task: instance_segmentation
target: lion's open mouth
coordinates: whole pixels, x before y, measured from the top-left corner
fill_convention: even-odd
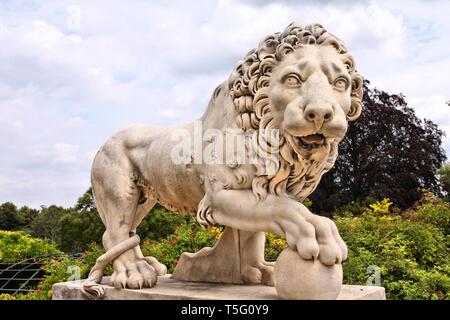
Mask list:
[[[329,154],[331,149],[331,144],[337,140],[334,138],[328,137],[321,133],[315,133],[310,135],[300,136],[296,136],[289,134],[287,131],[285,137],[295,153],[300,156],[306,159],[312,159],[316,161],[321,161],[325,159]]]
[[[319,133],[314,134],[300,137],[298,137],[292,136],[295,143],[295,145],[303,149],[308,151],[312,151],[315,149],[317,149],[325,144],[326,140],[325,136]]]

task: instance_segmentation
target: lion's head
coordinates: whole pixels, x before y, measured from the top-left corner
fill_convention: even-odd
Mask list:
[[[301,201],[315,189],[322,175],[331,169],[337,156],[337,146],[345,135],[349,121],[357,120],[361,112],[362,78],[356,71],[354,62],[342,41],[328,32],[319,23],[303,27],[293,22],[283,32],[264,37],[257,49],[251,50],[237,66],[228,80],[230,94],[236,108],[238,126],[245,131],[251,129],[278,129],[281,135],[280,148],[280,160],[275,174],[268,175],[265,170],[259,170],[253,182],[253,191],[259,196],[264,196],[268,192],[279,194],[286,193]],[[267,151],[271,146],[263,146]]]

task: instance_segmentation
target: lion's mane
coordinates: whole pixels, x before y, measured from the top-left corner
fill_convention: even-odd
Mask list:
[[[348,121],[356,120],[359,116],[361,111],[361,101],[363,93],[362,78],[355,69],[354,61],[341,40],[327,31],[319,24],[308,25],[304,27],[292,22],[282,33],[276,33],[264,38],[256,49],[251,50],[246,56],[243,61],[239,62],[228,80],[228,89],[233,100],[237,113],[237,125],[244,131],[251,129],[278,129],[280,124],[273,117],[267,90],[270,82],[272,70],[286,55],[305,45],[331,45],[337,50],[347,68],[352,80],[351,97],[351,108],[347,116]],[[279,145],[280,157],[276,172],[271,174],[261,165],[257,166],[257,173],[252,183],[252,189],[257,197],[265,197],[268,193],[291,196],[298,200],[302,201],[315,190],[323,174],[332,168],[338,154],[338,141],[332,142],[329,154],[323,161],[317,161],[297,156],[284,137],[285,133],[281,132]],[[268,143],[264,145],[264,139],[257,148],[270,154],[272,146]]]

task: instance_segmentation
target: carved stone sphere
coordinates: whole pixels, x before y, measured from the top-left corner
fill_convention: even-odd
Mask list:
[[[279,297],[283,299],[298,300],[332,300],[336,299],[341,290],[343,278],[342,264],[336,264],[332,266],[328,266],[321,263],[318,259],[314,260],[305,260],[294,250],[287,248],[282,251],[276,262],[274,271],[275,275],[275,286]]]

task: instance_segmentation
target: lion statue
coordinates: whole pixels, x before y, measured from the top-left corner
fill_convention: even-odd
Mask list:
[[[256,154],[279,155],[270,161],[247,163],[234,160],[226,163],[205,163],[188,154],[189,161],[180,164],[173,161],[174,148],[180,143],[173,138],[173,130],[183,130],[195,141],[196,125],[192,123],[177,129],[162,128],[146,125],[136,125],[116,133],[101,147],[93,162],[91,180],[96,206],[106,229],[102,240],[107,253],[98,258],[83,286],[83,292],[91,297],[100,296],[105,292],[100,284],[105,266],[112,261],[114,271],[110,279],[115,288],[139,288],[155,286],[158,276],[165,274],[167,269],[153,257],[146,257],[142,254],[136,229],[142,220],[156,203],[180,214],[197,214],[197,221],[205,227],[217,224],[226,226],[222,236],[213,248],[204,248],[196,253],[183,253],[171,277],[178,280],[229,283],[245,283],[273,285],[273,264],[264,260],[265,231],[283,235],[291,249],[296,250],[303,259],[319,259],[324,266],[340,263],[347,258],[347,248],[331,219],[312,214],[301,202],[315,190],[323,174],[331,169],[338,154],[338,145],[346,133],[349,121],[356,120],[360,116],[363,90],[362,77],[355,71],[355,63],[342,41],[318,24],[303,26],[293,22],[282,33],[275,33],[264,38],[256,49],[251,50],[232,72],[229,78],[215,89],[205,112],[199,121],[203,131],[211,129],[221,132],[234,130],[243,134],[252,131],[275,130],[278,134],[277,144],[258,136],[251,142]],[[212,140],[204,139],[199,147],[206,149]]]

